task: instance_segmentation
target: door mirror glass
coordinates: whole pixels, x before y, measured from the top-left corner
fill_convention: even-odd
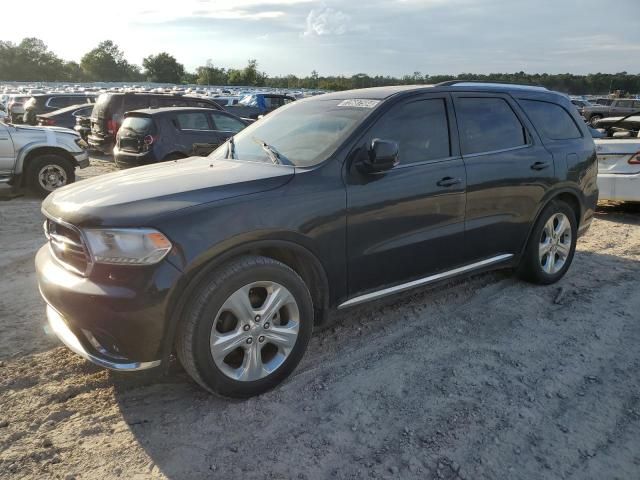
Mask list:
[[[367,173],[384,172],[389,170],[399,164],[399,148],[398,143],[394,141],[378,139],[377,138],[372,140],[368,153],[360,164],[363,171]]]

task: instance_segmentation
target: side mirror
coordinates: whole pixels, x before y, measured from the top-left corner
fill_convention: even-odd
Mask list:
[[[374,173],[387,171],[399,164],[399,160],[398,156],[399,152],[399,147],[397,142],[388,140],[377,139],[373,139],[370,147],[364,159],[360,164],[362,170],[366,173]]]

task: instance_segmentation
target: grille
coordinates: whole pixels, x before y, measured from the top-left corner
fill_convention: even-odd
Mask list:
[[[44,223],[45,234],[49,242],[50,247],[53,254],[65,267],[77,273],[85,275],[89,264],[89,255],[79,232],[74,229],[48,219]]]

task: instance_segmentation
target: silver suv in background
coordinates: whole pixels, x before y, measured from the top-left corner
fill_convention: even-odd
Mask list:
[[[56,189],[75,181],[75,167],[85,168],[90,165],[87,150],[87,145],[75,131],[63,128],[20,126],[0,122],[0,183],[8,184],[17,187],[27,187],[34,193],[41,196],[45,196]]]

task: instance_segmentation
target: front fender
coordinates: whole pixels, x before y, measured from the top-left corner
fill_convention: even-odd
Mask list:
[[[26,144],[18,150],[14,171],[14,175],[21,175],[24,171],[24,166],[25,160],[31,152],[42,148],[59,150],[63,155],[73,157],[78,154],[83,153],[83,150],[74,142],[72,137],[70,140],[60,138],[54,134],[53,137],[57,140],[54,142],[50,142],[50,135],[47,135],[47,140],[45,141],[37,140]]]

